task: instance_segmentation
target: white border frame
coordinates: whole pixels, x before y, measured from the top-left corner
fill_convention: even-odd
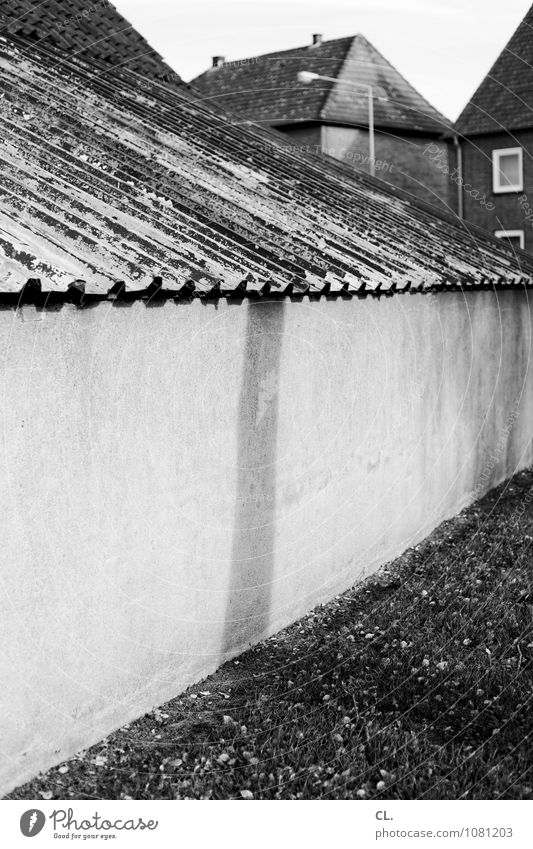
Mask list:
[[[502,239],[503,238],[520,238],[520,248],[524,250],[524,230],[498,230],[494,232],[495,237]]]
[[[512,147],[514,148],[493,149],[492,154],[493,184],[493,193],[497,194],[523,191],[523,147]],[[504,155],[509,155],[511,154],[518,154],[519,158],[519,167],[520,179],[518,184],[514,185],[507,185],[501,186],[499,183],[499,177],[500,173],[499,162],[500,158]]]

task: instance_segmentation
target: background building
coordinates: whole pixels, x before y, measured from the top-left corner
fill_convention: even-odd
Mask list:
[[[369,107],[366,86],[372,86],[374,92],[376,176],[429,202],[447,205],[450,180],[425,153],[429,144],[436,145],[446,161],[448,152],[440,137],[450,126],[449,121],[412,87],[363,35],[327,41],[316,33],[310,45],[296,49],[226,63],[223,57],[213,57],[213,67],[191,82],[206,98],[246,118],[275,128],[290,136],[291,144],[309,152],[323,152],[370,172],[369,143]],[[307,85],[297,80],[297,73],[307,71],[333,78],[334,82],[316,80]]]
[[[461,114],[456,124],[459,147],[458,167],[462,173],[463,187],[461,198],[465,219],[487,229],[500,238],[508,238],[514,246],[533,252],[533,213],[531,209],[533,194],[533,11],[532,7]],[[488,204],[479,201],[485,195]]]

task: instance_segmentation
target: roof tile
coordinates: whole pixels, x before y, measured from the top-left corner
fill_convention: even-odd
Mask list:
[[[18,35],[33,44],[39,44],[73,54],[85,59],[100,61],[108,66],[127,66],[136,72],[175,84],[181,83],[179,76],[165,63],[161,57],[108,0],[43,0],[0,0],[0,33]]]
[[[533,5],[460,115],[455,126],[457,132],[463,136],[526,129],[533,127]]]

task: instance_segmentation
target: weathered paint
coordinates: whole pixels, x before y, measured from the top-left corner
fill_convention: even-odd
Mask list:
[[[530,369],[531,319],[527,291],[401,296],[383,299],[225,303],[99,305],[92,309],[0,311],[2,445],[0,453],[0,533],[2,592],[0,738],[2,742],[1,789],[5,791],[177,693],[253,642],[281,628],[424,537],[435,525],[532,460],[533,390]]]

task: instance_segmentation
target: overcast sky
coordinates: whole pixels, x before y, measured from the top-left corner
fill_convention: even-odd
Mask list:
[[[113,0],[116,6],[184,79],[189,80],[210,66],[212,55],[221,54],[232,60],[309,44],[312,32],[320,32],[328,39],[363,33],[431,103],[452,120],[456,118],[528,9],[530,0],[379,0],[221,0]]]

